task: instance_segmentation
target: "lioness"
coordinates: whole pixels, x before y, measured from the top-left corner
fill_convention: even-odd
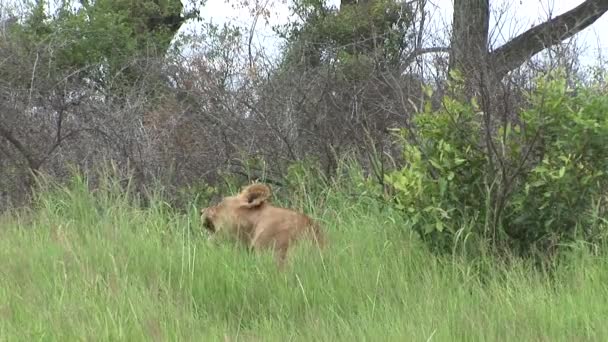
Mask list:
[[[201,218],[203,226],[212,233],[209,239],[214,239],[218,234],[225,234],[242,242],[249,248],[256,251],[267,248],[274,250],[279,268],[283,268],[286,260],[288,249],[299,239],[304,237],[312,239],[319,247],[325,246],[325,239],[318,224],[309,217],[303,214],[290,209],[277,207],[270,204],[271,189],[266,185],[257,183],[248,186],[235,196],[225,197],[220,203],[214,206],[201,209]]]

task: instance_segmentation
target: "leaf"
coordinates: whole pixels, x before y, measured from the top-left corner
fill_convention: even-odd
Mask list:
[[[566,169],[565,167],[561,167],[559,171],[559,175],[558,178],[562,178],[565,174]]]
[[[539,180],[535,181],[529,184],[532,187],[540,187],[545,185],[547,183],[543,180]]]
[[[510,135],[512,131],[512,127],[510,121],[508,124],[507,122],[506,128],[505,135],[508,136]]]
[[[451,181],[453,180],[455,176],[454,172],[450,171],[447,176],[447,178],[450,182]]]
[[[433,233],[431,232],[435,231],[435,227],[431,224],[426,224],[424,230],[425,234]]]
[[[442,197],[446,195],[445,194],[447,190],[447,181],[443,178],[439,180],[440,190],[440,194]]]
[[[428,161],[430,162],[432,166],[441,171],[443,170],[442,166],[438,164],[435,160],[431,159]]]
[[[465,160],[467,159],[459,158],[455,158],[455,163],[457,166],[462,164],[467,161]],[[467,145],[467,150],[464,152],[468,152],[470,147],[468,146]]]

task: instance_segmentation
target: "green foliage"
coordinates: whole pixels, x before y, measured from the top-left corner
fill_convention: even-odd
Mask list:
[[[306,158],[304,160],[293,162],[288,168],[285,178],[286,186],[290,189],[289,193],[295,193],[304,196],[312,194],[316,195],[320,195],[329,184],[327,178],[320,169],[318,161],[313,158]]]
[[[424,111],[415,117],[416,136],[405,130],[400,131],[404,145],[403,156],[408,165],[387,175],[386,181],[397,190],[396,206],[406,213],[408,222],[426,240],[432,243],[435,247],[446,248],[450,247],[454,236],[463,228],[468,228],[466,221],[476,219],[484,208],[483,191],[484,176],[486,169],[486,159],[484,153],[479,150],[480,135],[470,133],[480,131],[480,120],[472,104],[460,102],[446,97],[443,108],[435,112],[428,105]]]
[[[56,12],[47,16],[44,1],[39,1],[32,7],[21,25],[15,25],[12,30],[13,35],[27,51],[38,50],[53,50],[48,62],[56,70],[76,70],[82,75],[99,82],[122,75],[124,80],[130,82],[135,75],[129,75],[128,66],[133,64],[138,58],[162,56],[166,53],[173,38],[184,19],[181,15],[183,4],[178,0],[151,1],[147,0],[128,1],[110,0],[98,0],[94,1],[82,1],[80,6],[72,6],[72,1],[62,1]],[[192,12],[187,17],[193,17],[197,14]]]
[[[378,0],[359,3],[345,4],[339,10],[329,7],[325,1],[316,1],[300,0],[293,3],[292,10],[303,22],[291,23],[282,29],[280,33],[287,41],[286,63],[303,64],[312,68],[323,63],[335,62],[342,76],[348,79],[363,79],[369,75],[369,71],[379,67],[381,68],[398,63],[405,44],[405,38],[411,23],[411,8],[393,0]]]
[[[603,196],[608,184],[608,117],[608,98],[603,91],[593,86],[568,89],[565,79],[550,80],[539,80],[538,90],[531,95],[530,101],[532,105],[530,109],[522,112],[521,117],[526,123],[526,129],[522,131],[527,139],[535,139],[540,141],[534,150],[538,161],[527,170],[519,189],[514,195],[507,212],[506,223],[520,241],[535,241],[546,239],[560,241],[563,237],[572,238],[597,239],[598,232],[590,229],[597,218],[593,214],[603,214],[593,210],[595,202],[603,202]]]
[[[602,211],[603,194],[608,180],[606,173],[608,165],[608,98],[595,86],[568,89],[563,78],[550,76],[538,81],[537,86],[529,95],[529,109],[523,110],[518,120],[521,124],[487,121],[487,114],[480,111],[475,100],[466,103],[446,96],[440,109],[434,111],[428,106],[414,118],[415,133],[402,129],[403,155],[408,164],[387,176],[387,182],[396,189],[396,206],[406,213],[409,224],[432,246],[438,250],[453,250],[463,238],[484,239],[500,250],[506,248],[525,254],[538,250],[544,252],[552,250],[558,245],[581,238],[594,243],[603,235],[595,228]]]
[[[178,199],[175,206],[183,208],[187,207],[191,205],[199,209],[208,206],[211,202],[214,197],[218,195],[218,191],[217,187],[211,186],[205,182],[200,181],[185,187],[178,189],[176,197]]]

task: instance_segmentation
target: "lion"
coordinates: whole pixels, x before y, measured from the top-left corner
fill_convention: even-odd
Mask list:
[[[234,196],[226,197],[217,205],[201,209],[200,213],[203,226],[211,233],[210,240],[214,240],[216,236],[221,235],[230,237],[244,244],[249,250],[258,251],[265,249],[273,249],[279,269],[284,267],[289,249],[299,240],[303,238],[309,238],[320,248],[325,247],[325,238],[318,223],[305,214],[290,209],[274,206],[270,203],[271,191],[270,187],[261,183],[256,183],[245,187],[240,193]]]

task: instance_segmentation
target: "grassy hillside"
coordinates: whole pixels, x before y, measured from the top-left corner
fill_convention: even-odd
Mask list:
[[[304,246],[296,251],[294,263],[286,273],[277,272],[270,255],[254,256],[228,245],[208,246],[201,232],[195,206],[188,215],[175,213],[160,201],[155,201],[145,211],[130,204],[128,198],[112,188],[91,193],[81,179],[68,188],[52,188],[41,193],[33,210],[12,213],[0,218],[0,340],[89,341],[237,341],[361,341],[495,341],[540,340],[561,341],[608,340],[608,292],[608,270],[606,258],[578,252],[549,276],[521,263],[515,263],[507,268],[489,259],[474,263],[432,256],[401,222],[397,214],[368,198],[347,196],[339,191],[327,190],[307,212],[323,221],[331,240],[330,249],[322,255]]]

